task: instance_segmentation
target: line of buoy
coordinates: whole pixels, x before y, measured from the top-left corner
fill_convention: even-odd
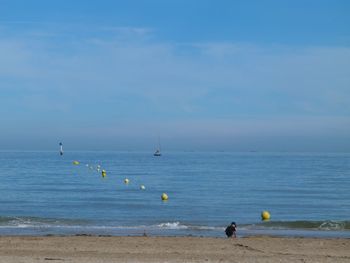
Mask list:
[[[261,212],[261,219],[262,221],[266,221],[270,220],[271,215],[270,215],[269,211],[265,210]],[[162,193],[161,198],[162,201],[168,201],[169,197],[166,193]],[[101,174],[102,177],[105,178],[107,174],[106,170],[102,169]],[[129,184],[130,182],[131,181],[127,178],[125,178],[124,181],[125,184]],[[144,190],[147,188],[143,185],[140,185],[140,190]],[[73,163],[75,165],[79,165],[80,163],[80,162],[75,160]],[[97,171],[99,172],[101,167],[100,165],[97,165]],[[87,164],[86,166],[93,169],[93,167]]]
[[[99,172],[101,171],[101,174],[102,178],[106,178],[107,174],[106,170],[102,169],[102,170],[100,170],[101,166],[99,165],[97,165],[97,169],[95,169]],[[162,201],[167,201],[169,198],[167,194],[166,193],[162,193],[161,198]],[[124,179],[124,184],[128,185],[130,182],[131,181],[127,178]],[[75,160],[73,161],[73,165],[79,165],[80,163],[79,161]],[[87,167],[91,169],[94,170],[94,167],[92,165],[86,164],[86,168]],[[146,188],[144,184],[140,185],[140,190],[145,190]]]
[[[269,212],[270,211],[265,210],[261,212],[261,219],[262,221],[266,221],[270,220],[271,216]],[[162,193],[161,198],[162,201],[168,201],[169,197],[166,193]],[[101,171],[101,175],[104,179],[105,178],[107,174],[106,170],[102,169]],[[127,178],[125,178],[124,181],[125,184],[129,184],[130,182],[131,181]],[[143,185],[140,185],[140,190],[144,190],[147,188]],[[75,160],[73,163],[75,165],[79,165],[80,163],[80,162]],[[100,165],[97,165],[97,171],[99,172],[101,167]],[[86,166],[93,169],[93,166],[89,166],[87,163]]]
[[[271,216],[269,212],[270,211],[265,210],[261,212],[261,219],[262,221],[266,221],[270,220]],[[168,201],[169,197],[166,193],[162,193],[161,198],[162,201]],[[105,178],[107,174],[106,170],[102,169],[101,171],[101,175],[104,179]],[[124,181],[125,184],[129,184],[130,182],[131,181],[127,178],[125,178]],[[140,185],[140,190],[145,190],[146,188],[144,184]],[[73,165],[79,165],[80,163],[79,161],[75,160],[74,162],[73,160]],[[60,150],[60,154],[63,155],[63,152],[62,143],[60,143],[61,148]],[[88,164],[86,164],[86,167],[93,169],[93,166],[91,166]],[[97,165],[97,171],[99,172],[101,167],[100,165]]]

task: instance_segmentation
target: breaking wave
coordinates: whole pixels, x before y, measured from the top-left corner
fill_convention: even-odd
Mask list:
[[[0,215],[0,228],[11,227],[25,228],[30,227],[48,227],[69,226],[86,225],[87,221],[84,220],[66,219],[42,218],[38,217],[21,217],[23,216],[17,217],[16,216],[10,217],[1,217]]]
[[[0,229],[10,229],[14,230],[14,233],[23,231],[20,229],[33,229],[34,233],[36,230],[50,232],[53,228],[55,233],[77,233],[81,231],[90,231],[94,233],[106,232],[117,233],[122,230],[126,233],[129,231],[153,231],[157,232],[168,231],[172,233],[218,233],[222,234],[226,226],[214,226],[187,224],[187,223],[176,221],[142,225],[123,225],[116,222],[111,222],[104,224],[98,224],[95,222],[77,219],[59,219],[51,218],[29,217],[8,217],[0,216]],[[295,230],[336,231],[350,231],[350,221],[336,221],[328,220],[326,221],[271,221],[252,224],[240,224],[238,221],[238,231],[271,230]]]
[[[304,221],[272,221],[264,222],[256,224],[251,224],[243,225],[241,226],[247,229],[284,229],[299,230],[297,229],[304,230],[308,230],[331,231],[335,231],[350,230],[350,221],[334,221],[330,220],[324,221]]]

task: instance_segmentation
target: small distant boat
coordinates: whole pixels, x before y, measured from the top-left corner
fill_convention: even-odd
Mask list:
[[[156,156],[161,156],[161,151],[160,140],[158,136],[158,147],[153,155]]]
[[[154,156],[161,156],[161,154],[160,149],[157,149],[154,154]]]

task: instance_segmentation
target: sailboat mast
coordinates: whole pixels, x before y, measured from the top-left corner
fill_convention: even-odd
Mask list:
[[[160,137],[158,135],[158,146],[160,152],[161,150]]]

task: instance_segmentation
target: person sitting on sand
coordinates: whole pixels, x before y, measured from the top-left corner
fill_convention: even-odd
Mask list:
[[[228,238],[236,238],[236,227],[237,227],[235,222],[232,222],[231,225],[227,226],[227,227],[225,231],[225,232]]]

